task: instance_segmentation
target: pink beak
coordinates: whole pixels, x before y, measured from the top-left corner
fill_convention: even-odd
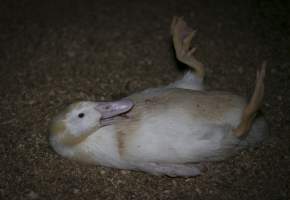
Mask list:
[[[131,110],[133,108],[134,104],[132,100],[128,99],[121,99],[121,100],[109,102],[97,102],[97,104],[95,107],[95,109],[101,113],[103,119],[111,118],[127,112]]]

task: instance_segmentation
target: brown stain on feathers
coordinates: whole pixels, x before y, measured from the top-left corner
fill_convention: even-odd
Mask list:
[[[118,149],[119,155],[121,158],[123,154],[124,144],[125,146],[124,142],[124,139],[123,139],[125,135],[125,131],[124,133],[123,130],[118,130],[117,133],[117,137],[118,145],[117,143],[118,147],[117,145]]]
[[[141,117],[141,116],[132,116],[121,119],[119,122],[116,123],[117,142],[117,146],[119,155],[121,158],[125,154],[126,150],[127,143],[130,142],[130,139],[138,129],[140,125]]]

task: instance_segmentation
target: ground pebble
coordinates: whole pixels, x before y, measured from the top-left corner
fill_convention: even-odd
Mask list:
[[[80,190],[76,188],[74,188],[73,191],[74,195],[75,194],[79,193]]]
[[[121,170],[121,174],[124,175],[126,175],[130,173],[128,170]]]
[[[38,199],[39,195],[33,191],[30,191],[27,195],[28,198],[31,199]]]
[[[241,75],[244,71],[245,70],[241,67],[240,68],[239,66],[238,71]]]

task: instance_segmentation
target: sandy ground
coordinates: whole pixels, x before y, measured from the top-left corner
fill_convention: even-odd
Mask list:
[[[285,1],[261,2],[257,0],[237,1],[159,1],[82,1],[58,1],[47,3],[40,1],[22,1],[17,3],[8,0],[1,1],[0,14],[0,134],[0,199],[177,199],[289,199],[290,161],[289,149],[290,141],[290,109],[289,105],[290,85],[290,43],[289,4]],[[227,161],[210,165],[207,172],[202,176],[191,178],[180,178],[158,177],[138,172],[132,172],[84,165],[62,158],[53,151],[48,142],[48,124],[52,117],[64,106],[78,100],[106,100],[115,99],[145,88],[167,84],[181,76],[182,72],[176,67],[169,34],[169,26],[173,15],[183,15],[190,25],[198,29],[198,34],[194,41],[198,48],[197,57],[205,64],[207,72],[206,85],[211,89],[222,89],[242,95],[250,95],[254,85],[256,67],[265,59],[268,61],[266,84],[266,93],[263,110],[271,126],[271,136],[267,142],[257,148],[246,151]]]

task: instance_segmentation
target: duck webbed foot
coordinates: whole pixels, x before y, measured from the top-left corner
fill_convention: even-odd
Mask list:
[[[260,108],[262,105],[262,103],[264,95],[264,80],[266,68],[266,62],[263,62],[262,66],[257,70],[256,81],[255,89],[253,94],[249,102],[245,107],[242,114],[241,121],[237,128],[233,129],[234,134],[239,137],[246,136],[250,129],[257,112]]]
[[[195,74],[202,79],[204,78],[205,72],[203,64],[196,59],[194,55],[196,48],[191,46],[192,39],[193,39],[196,33],[196,31],[189,27],[183,19],[184,18],[178,17],[174,17],[172,21],[171,28],[171,33],[173,40],[173,44],[175,51],[177,59],[181,62],[187,65],[193,69],[195,70]]]

